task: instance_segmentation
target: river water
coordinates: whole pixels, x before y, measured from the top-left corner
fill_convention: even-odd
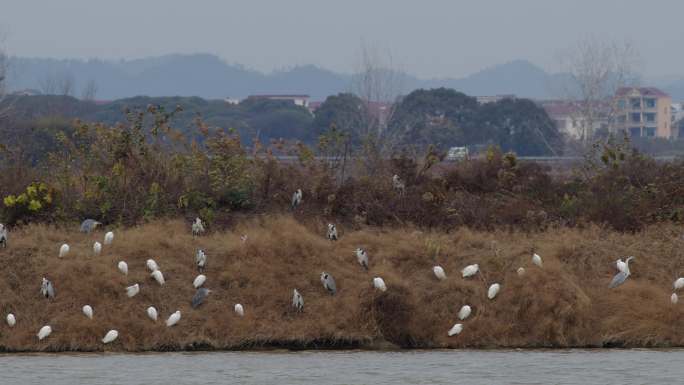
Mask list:
[[[358,351],[181,353],[118,354],[58,354],[0,355],[0,384],[37,384],[60,385],[93,384],[111,385],[240,384],[314,384],[318,385],[339,384],[587,384],[684,384],[684,350],[602,350],[498,351],[441,351],[378,352]]]

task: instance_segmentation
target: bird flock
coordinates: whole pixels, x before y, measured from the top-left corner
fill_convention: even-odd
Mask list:
[[[190,302],[193,309],[204,303],[212,291],[204,286],[207,280],[206,274],[208,254],[202,249],[197,249],[194,260],[198,274],[191,283],[196,291]],[[617,272],[607,287],[611,289],[617,288],[627,280],[631,274],[629,263],[635,258],[631,256],[624,260],[618,259],[615,264]],[[456,336],[464,331],[464,323],[471,315],[473,310],[470,305],[464,303],[457,314],[458,321],[447,332],[447,336]],[[160,286],[166,285],[164,275],[158,263],[152,259],[147,259],[146,265],[152,279]],[[325,291],[332,296],[336,295],[338,290],[334,277],[326,271],[320,273],[320,281]],[[40,291],[41,295],[47,299],[54,299],[56,295],[55,284],[43,276]],[[304,297],[298,289],[294,288],[292,292],[292,307],[296,314],[304,312]],[[115,240],[114,232],[107,231],[102,244],[96,241],[93,245],[93,255],[101,255],[103,246],[111,246]],[[354,251],[358,264],[365,270],[369,271],[369,256],[367,250],[360,247]],[[465,266],[461,271],[462,279],[468,279],[480,274],[480,266],[475,263]],[[93,219],[86,219],[81,223],[80,232],[90,233],[103,224]],[[684,276],[675,280],[673,284],[673,292],[670,298],[672,304],[678,304],[678,291],[684,288]],[[192,237],[198,237],[205,233],[205,228],[201,219],[197,217],[191,226]],[[487,287],[487,299],[494,300],[502,289],[501,283],[495,282]],[[384,293],[389,289],[383,278],[377,276],[372,278],[372,288]],[[431,270],[437,281],[447,281],[447,274],[443,266],[435,265]],[[335,224],[328,223],[326,237],[332,243],[340,238]],[[176,325],[181,319],[181,310],[175,310],[165,321],[167,328]],[[291,209],[296,209],[303,201],[302,189],[298,189],[292,194]],[[109,344],[118,339],[119,331],[112,329],[107,332],[101,340],[103,344]],[[51,325],[43,325],[36,335],[39,341],[49,337],[53,331]],[[6,248],[8,244],[8,231],[4,225],[0,223],[0,247]],[[392,180],[393,188],[403,195],[406,186],[396,174]],[[140,283],[125,287],[126,296],[131,298],[140,293]],[[155,306],[149,306],[145,311],[148,318],[156,323],[159,315]],[[542,257],[533,250],[530,262],[540,269],[543,269]],[[92,320],[94,316],[94,308],[86,303],[82,308],[83,315]],[[60,245],[58,257],[63,258],[69,254],[71,248],[67,243]],[[118,261],[117,268],[121,274],[128,275],[129,267],[125,261]],[[17,324],[17,317],[12,312],[6,315],[6,322],[11,328]],[[245,310],[242,304],[238,303],[234,305],[234,313],[242,318],[245,314]],[[519,267],[516,271],[519,277],[525,276],[526,271],[524,267]],[[247,234],[240,237],[243,243],[247,241]]]

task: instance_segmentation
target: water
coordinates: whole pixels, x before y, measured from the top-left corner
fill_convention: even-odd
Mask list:
[[[318,385],[339,384],[579,384],[681,384],[684,377],[684,350],[569,350],[565,351],[425,351],[391,352],[344,351],[338,352],[253,352],[197,353],[9,355],[0,355],[0,384],[34,384],[67,385],[83,384],[122,385],[143,384],[147,385],[202,384],[314,384]]]

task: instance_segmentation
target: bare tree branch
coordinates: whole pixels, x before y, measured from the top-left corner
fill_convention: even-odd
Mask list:
[[[96,82],[94,79],[90,79],[83,88],[81,98],[86,101],[94,101],[98,90],[98,87]]]

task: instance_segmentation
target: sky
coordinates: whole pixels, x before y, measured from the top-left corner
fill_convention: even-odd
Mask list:
[[[495,65],[518,59],[526,59],[551,72],[563,68],[559,57],[578,41],[590,37],[614,41],[630,40],[640,53],[643,75],[654,77],[684,77],[684,50],[680,47],[684,33],[684,0],[419,0],[252,0],[248,1],[208,0],[2,0],[0,7],[0,30],[5,32],[5,48],[11,55],[35,57],[128,59],[175,53],[213,53],[229,62],[266,72],[310,63],[336,71],[349,73],[358,68],[360,47],[364,44],[392,55],[392,66],[423,78],[461,77]]]

